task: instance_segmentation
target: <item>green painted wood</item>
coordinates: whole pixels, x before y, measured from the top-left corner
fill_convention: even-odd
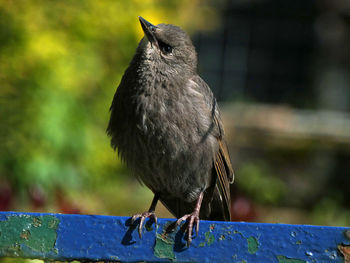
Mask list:
[[[171,232],[167,232],[174,219],[159,219],[156,227],[153,222],[147,222],[141,240],[138,235],[136,225],[130,225],[130,218],[124,217],[89,215],[74,215],[4,212],[0,212],[0,257],[18,257],[65,261],[78,260],[82,261],[163,262],[266,262],[287,263],[326,262],[344,262],[345,258],[350,256],[350,228],[340,227],[274,224],[200,221],[200,234],[194,236],[191,246],[187,249],[184,235],[180,229]]]

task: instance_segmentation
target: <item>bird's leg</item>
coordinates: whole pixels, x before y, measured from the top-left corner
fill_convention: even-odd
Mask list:
[[[159,195],[157,193],[155,194],[150,207],[148,211],[144,212],[141,214],[134,214],[131,219],[132,225],[136,219],[140,218],[140,222],[138,228],[138,232],[141,239],[142,235],[142,227],[145,220],[148,217],[153,219],[156,225],[157,225],[157,218],[155,214],[155,210],[157,203],[159,199]]]
[[[187,229],[184,231],[187,231],[188,238],[187,240],[187,244],[188,248],[189,246],[192,241],[192,235],[193,225],[195,222],[196,226],[196,233],[198,236],[199,226],[199,214],[203,197],[203,192],[201,192],[197,200],[197,202],[194,209],[192,213],[190,214],[185,215],[177,220],[176,223],[176,227],[180,225],[182,221],[183,221],[187,220],[188,222]]]

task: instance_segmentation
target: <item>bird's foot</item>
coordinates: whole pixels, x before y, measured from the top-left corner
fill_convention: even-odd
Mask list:
[[[141,239],[142,236],[142,227],[146,218],[152,218],[155,223],[157,226],[157,218],[154,211],[147,211],[140,214],[136,214],[132,216],[131,221],[132,225],[139,217],[140,219],[139,225],[138,228],[138,232]]]
[[[182,221],[187,221],[187,226],[185,230],[186,233],[187,231],[187,246],[189,247],[192,241],[192,233],[194,223],[196,226],[196,233],[198,236],[199,226],[199,220],[200,222],[199,216],[199,212],[197,211],[195,211],[190,214],[185,215],[177,220],[175,224],[176,228],[177,227],[181,224]]]

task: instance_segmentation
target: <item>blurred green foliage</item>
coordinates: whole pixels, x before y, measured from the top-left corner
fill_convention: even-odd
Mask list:
[[[127,206],[131,190],[135,193],[133,198],[141,202],[141,207],[151,199],[149,190],[142,188],[131,178],[124,176],[129,173],[117,159],[117,155],[111,149],[105,131],[109,116],[108,109],[119,81],[133,54],[143,34],[138,21],[139,14],[154,23],[169,22],[182,26],[188,30],[201,27],[206,16],[214,22],[214,10],[200,1],[163,1],[151,0],[111,1],[42,1],[0,1],[0,184],[7,187],[10,205],[7,209],[28,211],[33,210],[97,213],[129,213]],[[66,199],[81,200],[71,209],[66,207],[70,205]],[[191,16],[195,10],[196,17]]]
[[[256,161],[254,162],[248,162],[244,163],[240,169],[240,176],[245,180],[237,180],[238,187],[243,191],[255,201],[262,204],[273,205],[277,206],[283,204],[284,199],[288,193],[287,188],[285,184],[281,179],[276,176],[273,176],[273,170],[268,167],[267,163],[260,161]]]

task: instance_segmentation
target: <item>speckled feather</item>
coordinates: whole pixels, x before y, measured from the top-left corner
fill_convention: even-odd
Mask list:
[[[159,194],[160,200],[177,218],[192,211],[200,192],[204,191],[204,198],[200,216],[204,219],[229,220],[230,216],[229,206],[230,200],[229,183],[233,181],[233,173],[227,148],[223,138],[224,134],[217,103],[209,87],[197,74],[197,59],[195,50],[190,39],[186,33],[176,26],[165,24],[160,24],[156,33],[157,39],[172,46],[172,55],[164,54],[153,44],[144,37],[141,41],[132,60],[123,77],[114,97],[110,110],[111,116],[107,131],[111,138],[111,145],[118,150],[120,156],[132,170],[136,177],[155,193]]]

